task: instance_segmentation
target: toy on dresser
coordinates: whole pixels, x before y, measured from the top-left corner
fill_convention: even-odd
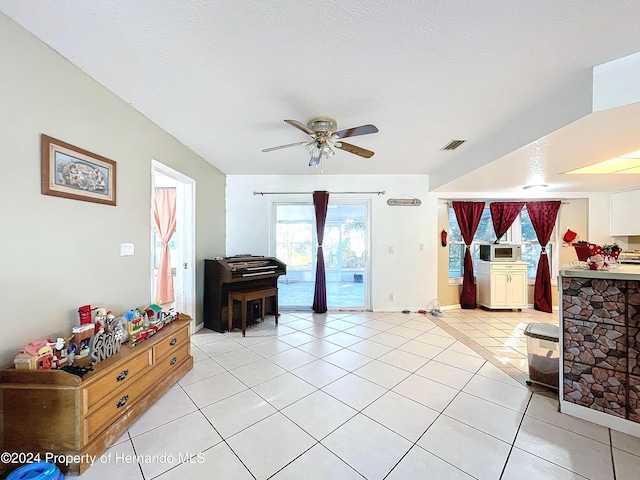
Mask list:
[[[16,369],[31,370],[50,370],[53,365],[53,351],[50,340],[37,340],[31,342],[22,349],[15,355],[14,364]]]
[[[169,312],[163,312],[161,308],[157,304],[152,304],[141,314],[143,318],[143,329],[137,329],[131,336],[129,344],[133,347],[155,334],[167,324],[178,318],[178,314],[174,309],[170,309]]]
[[[86,358],[94,364],[106,359],[120,351],[121,344],[128,342],[133,347],[156,333],[167,324],[178,318],[178,314],[173,308],[168,312],[163,312],[161,307],[154,303],[143,310],[137,308],[129,310],[121,317],[116,318],[110,311],[102,307],[81,306],[78,310],[80,325],[72,328],[71,335],[67,338],[58,337],[55,342],[51,340],[35,340],[24,347],[15,355],[14,362],[15,369],[28,370],[40,370],[82,368],[88,366],[88,362],[79,362],[84,366],[77,367],[73,365],[78,359]],[[92,312],[96,313],[92,320]]]

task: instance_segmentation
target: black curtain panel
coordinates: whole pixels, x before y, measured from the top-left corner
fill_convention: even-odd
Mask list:
[[[324,257],[322,247],[329,196],[328,191],[313,191],[313,200],[315,212],[317,236],[318,242],[317,257],[316,276],[314,294],[314,299],[312,308],[315,313],[323,313],[327,311],[327,300],[326,279]]]

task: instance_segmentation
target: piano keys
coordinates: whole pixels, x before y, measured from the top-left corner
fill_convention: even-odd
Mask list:
[[[229,290],[238,291],[265,288],[277,287],[278,276],[286,274],[286,264],[273,257],[245,255],[236,256],[205,260],[204,303],[203,307],[204,323],[205,328],[221,332],[227,331],[228,320],[228,296]],[[241,322],[241,316],[240,305],[236,302],[233,314],[233,323],[239,326]],[[265,301],[265,314],[270,315],[275,314],[275,305],[271,298]],[[249,314],[248,318],[252,319],[256,316]]]

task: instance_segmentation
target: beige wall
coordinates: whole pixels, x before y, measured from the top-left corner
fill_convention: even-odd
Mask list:
[[[194,179],[196,183],[197,322],[202,322],[202,258],[224,254],[225,236],[224,175],[5,16],[0,13],[0,104],[1,108],[0,177],[0,216],[2,232],[0,239],[0,282],[1,328],[0,367],[10,364],[16,351],[31,340],[66,335],[78,321],[77,307],[86,304],[105,306],[118,315],[131,308],[150,304],[151,160],[155,159]],[[42,195],[40,191],[40,137],[43,133],[117,161],[117,207]],[[118,250],[122,242],[135,243],[135,256],[121,257]]]
[[[568,227],[579,235],[575,241],[582,240],[588,240],[588,230],[589,198],[568,198],[563,200],[558,216],[559,229],[554,229],[551,236],[559,247],[555,253],[553,261],[558,262],[559,266],[566,265],[577,259],[574,248],[561,240]],[[461,285],[449,285],[448,270],[448,248],[438,247],[438,298],[442,306],[459,305]],[[445,199],[438,199],[438,212],[439,232],[444,228],[448,231],[448,207]],[[559,298],[558,290],[554,288],[552,292],[553,305],[557,307]],[[534,286],[529,285],[529,303],[533,305]],[[553,278],[551,282],[555,285],[557,279]],[[508,199],[501,199],[507,202]]]

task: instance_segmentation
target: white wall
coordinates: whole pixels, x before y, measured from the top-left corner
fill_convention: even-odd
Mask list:
[[[0,162],[2,174],[0,178],[0,304],[2,308],[0,358],[0,367],[12,363],[14,354],[31,340],[68,336],[72,327],[78,324],[77,307],[87,304],[104,306],[119,316],[130,308],[147,306],[150,302],[151,160],[155,159],[196,180],[196,200],[197,320],[201,321],[203,258],[224,254],[224,176],[216,169],[5,16],[0,13],[0,112]],[[40,137],[42,133],[117,161],[117,207],[42,195],[40,191]],[[135,256],[120,257],[119,248],[122,242],[135,243]]]
[[[301,176],[227,176],[227,231],[226,250],[228,255],[243,253],[272,256],[270,249],[270,226],[271,206],[273,202],[304,200],[311,201],[311,195],[253,195],[253,191],[276,192],[311,192],[315,190],[325,190],[332,192],[386,191],[386,195],[349,195],[348,198],[371,198],[371,219],[372,310],[377,311],[422,310],[437,295],[437,279],[435,274],[438,238],[437,231],[437,207],[435,197],[428,194],[428,175],[377,175],[337,176],[317,174]],[[423,205],[416,207],[391,207],[386,204],[387,199],[401,196],[419,197]],[[394,293],[395,301],[389,301],[389,293]],[[389,246],[393,246],[394,254],[389,253]],[[330,194],[330,204],[332,198],[340,196]],[[424,250],[420,250],[420,244],[424,244]]]

